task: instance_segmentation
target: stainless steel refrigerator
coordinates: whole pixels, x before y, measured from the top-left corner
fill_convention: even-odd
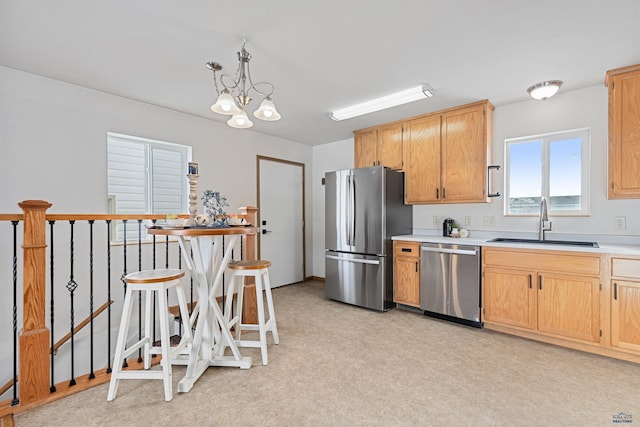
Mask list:
[[[384,312],[393,306],[393,254],[391,236],[412,233],[412,206],[404,204],[404,183],[403,174],[381,166],[329,172],[325,174],[325,293],[327,298]]]

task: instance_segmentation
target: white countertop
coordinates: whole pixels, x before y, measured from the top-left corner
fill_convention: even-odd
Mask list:
[[[413,241],[431,243],[438,243],[492,247],[507,247],[515,249],[527,249],[552,250],[597,253],[602,253],[620,255],[629,255],[640,256],[640,245],[618,244],[599,244],[598,248],[583,246],[533,243],[492,242],[491,241],[492,237],[487,238],[483,237],[479,237],[455,238],[431,235],[411,234],[413,235],[405,235],[393,236],[391,240],[396,240]],[[580,239],[580,240],[597,242],[598,239]],[[551,240],[562,240],[560,239],[548,239]]]

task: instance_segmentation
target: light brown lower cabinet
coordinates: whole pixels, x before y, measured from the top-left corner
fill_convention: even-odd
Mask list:
[[[394,283],[393,294],[394,302],[405,305],[419,308],[420,302],[420,242],[402,241],[394,241]]]
[[[615,348],[625,351],[630,351],[640,353],[640,259],[611,257],[611,345]]]
[[[566,347],[640,363],[640,257],[625,258],[599,253],[547,250],[526,250],[498,247],[483,247],[482,313],[485,328]]]

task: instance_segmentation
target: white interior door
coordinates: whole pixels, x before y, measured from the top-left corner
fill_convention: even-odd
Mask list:
[[[259,181],[258,205],[261,231],[260,236],[260,258],[271,261],[270,274],[271,286],[275,287],[304,281],[304,199],[303,186],[304,168],[303,164],[258,157]]]

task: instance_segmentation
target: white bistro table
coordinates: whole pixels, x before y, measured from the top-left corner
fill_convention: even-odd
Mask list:
[[[196,326],[192,346],[187,359],[178,359],[173,363],[188,365],[185,376],[178,384],[178,392],[188,392],[196,381],[209,366],[223,366],[249,369],[252,363],[251,358],[241,356],[228,324],[216,299],[216,295],[223,284],[223,275],[234,248],[242,235],[257,234],[257,228],[244,226],[222,228],[200,227],[167,229],[154,227],[147,230],[150,234],[176,236],[183,254],[185,262],[197,289],[198,301],[191,317],[192,326],[194,321]],[[230,347],[232,355],[224,356],[225,347]]]

